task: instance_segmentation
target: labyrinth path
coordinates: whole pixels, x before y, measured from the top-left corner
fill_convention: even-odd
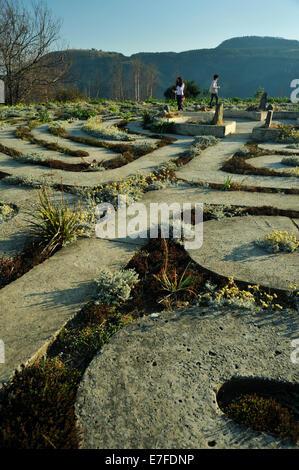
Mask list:
[[[93,136],[84,129],[85,120],[71,120],[61,134],[51,132],[51,123],[41,123],[28,129],[27,119],[4,119],[0,125],[0,201],[13,208],[15,214],[0,223],[0,258],[8,259],[20,254],[30,244],[31,234],[29,229],[30,211],[38,207],[38,191],[44,184],[51,188],[53,201],[63,198],[73,208],[77,207],[78,199],[87,207],[84,196],[98,187],[132,177],[145,178],[166,168],[171,169],[172,179],[166,179],[159,185],[153,182],[138,197],[148,210],[153,203],[203,204],[212,216],[203,222],[203,247],[187,251],[189,258],[202,269],[214,275],[282,293],[287,298],[299,281],[299,251],[271,253],[256,243],[274,230],[295,234],[299,240],[299,188],[298,171],[284,162],[288,155],[299,159],[299,148],[291,148],[288,143],[263,142],[258,144],[258,153],[252,155],[252,131],[262,123],[251,120],[230,118],[226,121],[237,121],[237,131],[194,155],[191,151],[195,138],[171,133],[161,134],[143,128],[140,112],[121,129],[127,140]],[[298,315],[290,311],[263,314],[235,311],[225,306],[203,308],[191,307],[149,315],[123,328],[94,358],[87,369],[78,390],[76,413],[83,436],[81,445],[85,448],[206,448],[213,447],[236,448],[280,448],[293,446],[269,435],[243,430],[224,415],[217,403],[217,394],[221,385],[236,377],[256,378],[295,384],[298,380],[298,365],[290,361],[291,343],[298,335]],[[0,336],[5,345],[5,364],[0,364],[0,383],[7,383],[21,364],[27,365],[42,357],[62,329],[94,296],[96,279],[104,268],[116,272],[127,265],[134,255],[149,243],[149,239],[97,239],[94,227],[88,235],[80,237],[0,290]],[[235,166],[233,172],[226,169],[234,155],[251,168],[244,173]],[[119,116],[105,116],[104,127],[111,129],[123,123]],[[136,153],[137,146],[150,149],[142,155]]]

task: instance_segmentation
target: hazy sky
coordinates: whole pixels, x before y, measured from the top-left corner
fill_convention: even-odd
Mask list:
[[[145,0],[45,0],[55,14],[63,19],[62,35],[69,47],[87,49],[94,48],[109,51],[116,51],[128,55],[138,52],[152,52],[171,51],[178,52],[187,50],[216,47],[224,40],[232,37],[252,35],[281,37],[299,40],[299,0]]]

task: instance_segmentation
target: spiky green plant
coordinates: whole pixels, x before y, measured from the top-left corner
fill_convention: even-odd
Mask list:
[[[222,189],[223,189],[223,191],[230,189],[233,177],[227,177],[227,178]]]
[[[82,234],[82,220],[80,212],[69,207],[68,201],[64,200],[63,192],[59,200],[51,195],[48,188],[43,186],[38,193],[38,205],[31,215],[32,218],[29,222],[29,228],[31,229],[33,236],[39,239],[45,245],[45,249],[51,253],[60,247],[76,239],[78,235]]]

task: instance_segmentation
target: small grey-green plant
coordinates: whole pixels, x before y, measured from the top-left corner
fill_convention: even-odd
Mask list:
[[[205,149],[211,146],[217,145],[220,141],[221,140],[213,136],[196,136],[194,139],[194,145],[199,146],[203,149]]]
[[[135,270],[130,269],[128,270],[121,270],[113,272],[106,270],[102,270],[97,280],[96,278],[97,288],[97,292],[95,304],[104,303],[111,306],[120,304],[128,300],[130,297],[132,287],[139,282],[139,277]]]
[[[199,137],[195,137],[194,141],[190,149],[191,156],[196,157],[201,155],[202,151],[208,148],[209,147],[216,145],[220,142],[220,140],[213,136],[197,136]]]
[[[101,120],[98,116],[94,118],[90,118],[82,127],[82,130],[92,136],[99,138],[111,140],[127,141],[131,141],[135,140],[133,136],[129,136],[126,132],[122,131],[114,126],[107,126],[103,125]]]
[[[238,154],[243,155],[245,156],[250,154],[250,150],[248,148],[244,147],[238,150]]]
[[[157,148],[157,144],[155,142],[143,140],[137,140],[139,141],[132,142],[132,145],[137,148],[148,148],[154,150]]]
[[[226,218],[231,218],[235,216],[238,216],[245,215],[242,208],[234,208],[234,210],[231,206],[223,205],[213,205],[205,204],[204,207],[204,214],[210,218],[212,219],[219,220]]]
[[[29,154],[24,154],[20,157],[18,157],[18,160],[27,163],[25,162],[32,163],[38,163],[43,162],[48,158],[41,154],[36,152],[33,152]]]
[[[38,181],[33,178],[27,177],[9,176],[2,179],[2,183],[9,185],[23,186],[32,188],[39,189],[43,186],[43,183]],[[45,184],[47,183],[45,179]]]

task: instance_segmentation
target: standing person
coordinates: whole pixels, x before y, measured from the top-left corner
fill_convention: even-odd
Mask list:
[[[184,94],[185,86],[184,82],[182,77],[178,77],[176,84],[176,88],[175,92],[177,100],[178,107],[178,111],[182,111],[183,109],[183,102],[185,98]]]
[[[220,86],[218,86],[218,81],[219,77],[218,75],[214,75],[214,79],[211,85],[210,89],[211,99],[210,103],[210,107],[214,106],[213,105],[214,97],[216,100],[216,107],[218,104],[218,88],[219,90]]]

